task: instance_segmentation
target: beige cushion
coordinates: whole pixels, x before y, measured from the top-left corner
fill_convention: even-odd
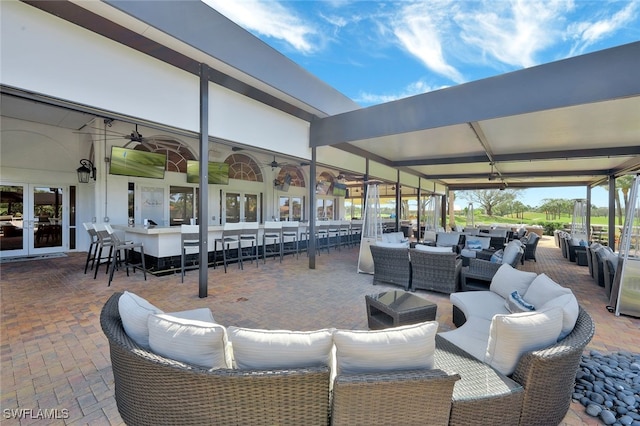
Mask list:
[[[541,310],[547,309],[553,307],[561,307],[563,314],[563,319],[562,330],[558,339],[560,340],[566,337],[574,328],[579,314],[579,305],[575,296],[572,292],[571,294],[564,294],[550,300],[540,307]]]
[[[179,361],[212,369],[230,368],[229,359],[226,352],[227,342],[227,335],[224,327],[214,323],[176,317],[168,314],[153,314],[148,317],[149,335],[149,344],[152,351],[165,357]]]
[[[296,368],[323,365],[329,365],[333,342],[332,337],[334,329],[326,329],[311,331],[267,330],[243,328],[230,326],[227,330],[233,351],[235,367],[241,369]]]
[[[338,374],[343,373],[396,370],[420,368],[432,368],[434,363],[435,337],[438,327],[438,323],[434,321],[420,323],[375,331],[357,330],[337,330],[334,334],[334,342],[336,349],[336,362]]]
[[[122,321],[123,327],[127,335],[140,346],[149,350],[149,341],[148,318],[149,314],[160,314],[164,312],[138,295],[125,291],[119,299],[118,303],[119,311]]]
[[[442,247],[432,246],[421,244],[416,244],[415,247],[416,250],[427,252],[446,253],[452,253],[453,251],[451,247]]]
[[[512,240],[514,241],[509,242],[505,248],[503,254],[502,263],[507,264],[512,264],[515,260],[519,252],[520,252],[521,246],[520,242],[516,240]]]
[[[211,310],[208,308],[197,308],[189,310],[176,312],[167,313],[169,315],[185,319],[202,321],[206,322],[215,323]]]
[[[512,292],[517,290],[521,295],[525,295],[527,289],[534,279],[536,278],[537,274],[533,272],[528,272],[515,269],[505,262],[496,272],[490,284],[490,291],[498,294],[506,300]],[[532,304],[536,305],[535,301],[530,300],[525,296],[525,299]]]
[[[526,300],[536,306],[542,306],[552,299],[565,294],[572,294],[570,289],[561,286],[546,275],[547,274],[542,273],[535,278],[525,293],[521,293]]]
[[[408,242],[404,243],[396,242],[391,242],[377,241],[375,245],[380,247],[395,248],[406,248],[410,247]]]
[[[485,362],[504,374],[509,375],[513,373],[520,358],[526,352],[544,348],[556,342],[562,328],[562,309],[554,307],[543,311],[535,311],[503,315],[498,314],[494,316],[491,325],[485,358]]]

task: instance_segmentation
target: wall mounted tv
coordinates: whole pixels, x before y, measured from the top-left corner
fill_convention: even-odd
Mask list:
[[[110,168],[109,173],[113,175],[119,175],[163,179],[165,174],[165,167],[167,159],[166,154],[160,153],[155,153],[113,146],[111,150]]]
[[[229,182],[229,164],[222,162],[208,162],[208,184],[216,184],[227,185]],[[199,161],[193,160],[187,160],[187,183],[200,183],[199,174]]]
[[[337,183],[336,181],[333,186],[333,190],[332,192],[333,196],[340,197],[345,197],[346,195],[346,184],[342,183]]]

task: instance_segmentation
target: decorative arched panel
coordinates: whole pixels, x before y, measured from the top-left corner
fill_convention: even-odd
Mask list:
[[[234,179],[256,182],[263,182],[263,177],[262,172],[258,164],[250,157],[244,154],[233,154],[225,159],[225,163],[229,164],[229,178]]]
[[[167,162],[165,168],[166,171],[185,173],[187,172],[187,160],[196,160],[197,158],[188,146],[179,140],[166,136],[155,136],[150,138],[145,138],[141,141],[132,141],[123,146],[129,149],[131,144],[137,144],[132,149],[150,152],[167,154]]]
[[[299,167],[291,165],[283,165],[277,177],[277,181],[284,182],[287,175],[291,176],[290,177],[290,185],[297,187],[306,187],[304,176],[302,171]]]

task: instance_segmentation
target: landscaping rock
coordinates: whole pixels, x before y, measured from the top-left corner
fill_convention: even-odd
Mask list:
[[[605,355],[593,349],[589,354],[582,356],[580,367],[576,375],[576,381],[572,398],[584,405],[587,413],[593,417],[598,417],[605,425],[625,425],[638,426],[640,422],[640,354],[636,354],[625,351]]]

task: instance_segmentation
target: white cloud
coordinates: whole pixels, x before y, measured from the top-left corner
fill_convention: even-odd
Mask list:
[[[434,87],[421,80],[411,83],[399,92],[394,94],[378,94],[362,92],[355,101],[360,104],[365,106],[383,103],[392,101],[420,94],[444,88],[449,86],[444,86]]]
[[[470,4],[478,8],[459,12],[454,18],[461,30],[460,39],[482,52],[490,63],[493,57],[504,64],[512,66],[530,67],[538,63],[536,55],[556,43],[561,33],[565,14],[573,8],[573,2],[569,0],[555,0],[544,2],[536,2],[525,0],[503,1],[499,2],[487,0]]]
[[[577,22],[569,26],[567,31],[570,38],[576,39],[576,41],[570,52],[569,56],[573,56],[582,53],[590,46],[609,36],[637,19],[640,3],[636,1],[628,2],[613,3],[614,5],[621,4],[626,6],[612,15],[599,20]]]
[[[444,76],[457,83],[465,81],[462,74],[453,66],[448,63],[443,54],[442,34],[447,31],[446,21],[442,19],[441,6],[449,7],[449,2],[430,2],[426,3],[411,3],[402,7],[400,13],[392,23],[393,32],[402,47],[421,61],[426,67],[439,74]]]
[[[233,1],[225,0],[202,0],[209,6],[244,28],[264,36],[283,40],[301,53],[308,54],[315,52],[318,48],[318,44],[314,42],[318,34],[317,30],[312,26],[298,17],[289,9],[277,2],[265,2],[254,0]]]

